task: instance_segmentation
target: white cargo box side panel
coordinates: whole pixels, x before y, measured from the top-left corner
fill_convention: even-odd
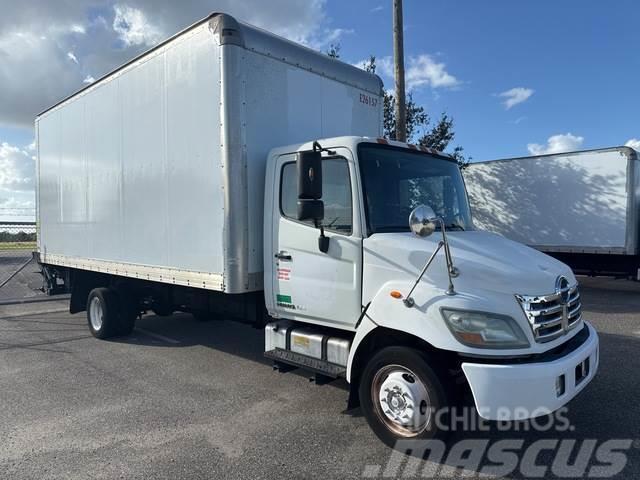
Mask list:
[[[472,164],[466,169],[464,174],[476,227],[496,232],[519,242],[549,251],[580,252],[607,252],[624,253],[628,238],[634,232],[628,231],[627,217],[630,198],[628,194],[629,182],[628,171],[632,162],[624,149],[609,150],[485,162]]]
[[[248,194],[250,225],[263,225],[264,184],[266,160],[269,152],[273,147],[344,135],[380,136],[381,114],[381,102],[380,91],[368,91],[255,52],[234,48],[238,54],[243,56],[242,62],[245,70],[246,122],[246,142]],[[263,272],[263,230],[259,228],[249,228],[249,273]],[[376,104],[366,103],[360,97],[368,99]]]
[[[155,280],[219,289],[222,285],[223,265],[223,182],[220,164],[220,49],[206,23],[166,44],[39,117],[39,249],[44,262],[106,271]]]

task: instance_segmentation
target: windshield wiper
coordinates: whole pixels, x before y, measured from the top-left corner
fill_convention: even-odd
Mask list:
[[[451,223],[451,224],[444,225],[446,229],[454,230],[458,230],[465,231],[465,228],[461,225],[455,223]]]

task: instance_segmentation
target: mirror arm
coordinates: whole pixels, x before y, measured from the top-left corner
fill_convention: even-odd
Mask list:
[[[442,235],[442,240],[444,244],[445,251],[445,255],[451,283],[451,277],[457,277],[459,274],[459,270],[454,266],[452,257],[449,246],[448,240],[446,234],[446,229],[445,224],[443,219],[438,217],[437,219],[440,224]]]
[[[315,227],[320,229],[320,236],[318,239],[318,247],[321,252],[326,253],[328,252],[329,248],[330,241],[330,237],[325,236],[324,229],[324,227],[321,222],[315,221]]]
[[[335,151],[325,148],[324,148],[316,141],[314,141],[313,144],[313,151],[316,152],[322,152],[322,151],[326,152],[330,155],[335,155],[336,153]]]
[[[440,241],[437,246],[435,250],[430,257],[426,263],[411,289],[403,301],[404,305],[409,308],[414,306],[415,302],[411,296],[413,292],[421,280],[423,276],[439,251],[444,245],[444,241]]]
[[[446,236],[446,229],[444,221],[442,218],[437,218],[440,224],[442,235],[442,242],[444,246],[444,250],[446,263],[447,274],[449,283],[448,288],[445,293],[450,296],[456,294],[453,283],[452,277],[458,277],[458,272],[457,268],[453,264],[453,262],[449,247],[448,240]]]
[[[442,234],[442,240],[439,241],[435,250],[430,257],[403,302],[406,307],[410,308],[414,306],[415,302],[411,295],[419,283],[441,248],[444,248],[446,267],[449,285],[444,294],[451,296],[456,294],[453,283],[452,278],[458,275],[458,270],[453,264],[451,254],[449,249],[448,240],[446,236],[444,220],[441,218],[437,218],[433,219],[440,223]]]

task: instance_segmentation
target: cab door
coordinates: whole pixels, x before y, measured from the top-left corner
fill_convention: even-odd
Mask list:
[[[273,212],[279,212],[274,215],[271,259],[274,263],[272,270],[272,299],[275,311],[279,317],[344,328],[354,328],[361,312],[362,235],[359,226],[359,209],[355,208],[358,196],[357,185],[353,180],[356,176],[355,164],[348,149],[336,149],[335,154],[322,158],[322,168],[325,235],[330,238],[327,254],[319,250],[318,241],[321,231],[311,223],[297,220],[297,167],[295,154],[283,155],[277,160],[276,171],[278,190],[273,197]]]

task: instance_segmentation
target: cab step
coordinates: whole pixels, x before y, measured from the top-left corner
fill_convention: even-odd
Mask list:
[[[264,356],[273,360],[275,364],[283,364],[299,368],[334,379],[346,377],[346,367],[331,363],[327,361],[315,358],[292,351],[277,348],[264,352]],[[283,369],[278,367],[279,371],[283,371]]]

